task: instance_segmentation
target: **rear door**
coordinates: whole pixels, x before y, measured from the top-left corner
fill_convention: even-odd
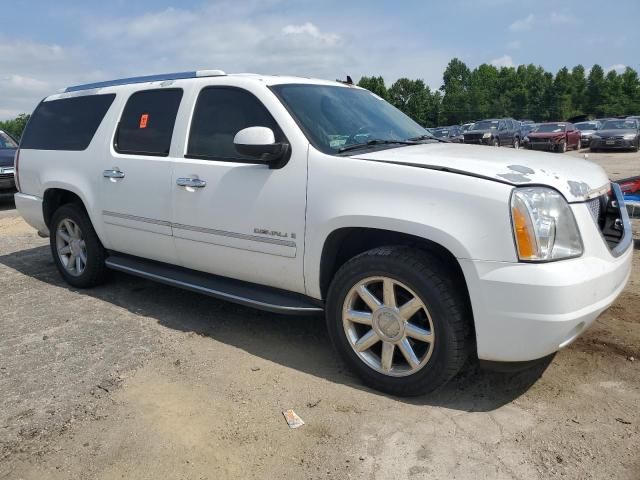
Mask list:
[[[97,174],[101,176],[100,191],[100,204],[105,233],[110,250],[170,263],[176,263],[176,256],[170,221],[171,205],[171,178],[172,168],[170,150],[175,121],[183,94],[182,88],[162,88],[134,92],[126,101],[106,154],[102,157]]]

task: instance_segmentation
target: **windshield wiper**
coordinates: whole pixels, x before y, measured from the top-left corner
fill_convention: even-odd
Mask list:
[[[422,135],[416,137],[410,138],[407,141],[416,142],[424,140],[434,140],[443,143],[451,143],[447,140],[443,139],[430,135],[426,134]]]
[[[338,152],[341,153],[348,151],[364,148],[371,146],[380,145],[390,145],[394,144],[407,145],[413,145],[418,144],[414,141],[410,140],[390,140],[378,139],[374,139],[366,142],[346,146],[339,149]]]

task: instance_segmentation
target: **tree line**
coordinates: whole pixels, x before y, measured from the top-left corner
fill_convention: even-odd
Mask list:
[[[454,58],[449,63],[443,75],[443,85],[437,90],[433,90],[421,80],[400,78],[388,88],[382,76],[361,77],[358,85],[375,93],[388,101],[424,126],[451,125],[495,117],[512,117],[518,119],[530,119],[537,122],[548,121],[562,121],[581,116],[593,118],[640,114],[640,81],[636,71],[628,66],[621,74],[613,70],[607,72],[599,65],[594,65],[588,73],[581,64],[571,68],[563,67],[554,75],[539,66],[521,65],[517,67],[496,67],[492,65],[483,64],[472,70],[461,60]]]
[[[554,75],[541,67],[530,64],[513,67],[496,67],[492,65],[483,64],[472,70],[461,60],[454,58],[449,63],[443,75],[443,85],[434,91],[420,79],[400,78],[388,88],[382,76],[361,77],[358,85],[371,91],[390,102],[422,125],[428,127],[457,124],[493,117],[512,117],[518,119],[530,119],[537,122],[567,120],[581,115],[595,118],[625,115],[640,114],[640,80],[636,71],[628,66],[621,74],[613,70],[607,72],[599,65],[594,65],[588,73],[581,64],[571,68],[563,67]],[[19,139],[29,118],[29,114],[20,114],[17,118],[0,122],[0,128]]]

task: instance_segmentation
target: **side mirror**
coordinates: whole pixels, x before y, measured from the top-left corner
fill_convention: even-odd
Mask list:
[[[288,160],[289,152],[289,144],[284,142],[276,143],[274,133],[270,128],[257,126],[255,127],[249,127],[239,131],[234,138],[234,144],[238,153],[255,158],[257,163],[262,163],[267,164],[272,168],[278,168],[281,164],[280,160]]]

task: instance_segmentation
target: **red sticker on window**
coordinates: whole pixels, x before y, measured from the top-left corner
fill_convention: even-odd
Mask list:
[[[142,114],[140,118],[139,128],[143,129],[147,127],[148,119],[149,115],[145,113],[146,114]]]

